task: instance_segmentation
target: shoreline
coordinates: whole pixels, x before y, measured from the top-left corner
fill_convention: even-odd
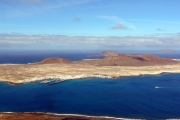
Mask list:
[[[43,120],[47,119],[60,120],[145,120],[150,118],[122,118],[118,117],[102,116],[96,116],[77,114],[61,114],[57,113],[41,112],[0,112],[0,119],[3,120],[10,120],[8,119],[14,120],[18,120],[31,119],[35,120],[33,119]],[[164,119],[167,120],[179,120],[179,118],[166,118],[168,119]],[[158,118],[153,118],[156,119]]]
[[[0,82],[3,82],[8,83],[12,85],[18,85],[32,83],[36,83],[38,82],[51,85],[56,84],[67,81],[72,80],[85,79],[89,79],[93,78],[91,79],[96,78],[106,78],[110,80],[113,80],[124,77],[136,77],[147,76],[151,75],[150,76],[162,75],[169,74],[180,74],[180,72],[161,72],[163,73],[153,74],[143,74],[137,75],[131,76],[133,75],[127,76],[122,76],[114,77],[110,76],[98,77],[88,77],[80,78],[68,79],[60,80],[59,78],[45,79],[41,79],[33,81],[27,81],[29,82],[24,81],[26,82],[23,81],[19,83],[20,82],[16,83],[17,82],[2,81],[0,79]],[[48,84],[52,81],[57,81],[51,84]]]
[[[4,82],[8,82],[14,84],[20,84],[34,82],[45,80],[52,80],[52,79],[56,80],[60,82],[68,80],[80,79],[89,78],[104,78],[113,79],[122,77],[133,76],[155,75],[157,75],[167,73],[180,73],[180,64],[168,65],[145,66],[97,66],[86,64],[78,64],[74,63],[72,64],[34,64],[28,65],[30,64],[16,65],[1,65],[0,63],[0,81]]]
[[[56,117],[58,120],[62,120],[60,119],[64,120],[68,119],[73,120],[78,120],[76,119],[81,120],[133,120],[131,119],[136,120],[142,120],[144,119],[128,118],[121,118],[117,117],[103,116],[96,116],[77,114],[61,114],[57,113],[41,112],[0,112],[0,120],[4,115],[4,117],[8,116],[9,119],[9,116],[14,117],[16,117],[17,120],[17,116],[18,117],[22,119],[26,119],[21,117],[23,116],[26,117],[29,115],[30,118],[31,116],[34,120],[36,116],[37,117],[40,119],[45,116],[46,116],[46,118]]]

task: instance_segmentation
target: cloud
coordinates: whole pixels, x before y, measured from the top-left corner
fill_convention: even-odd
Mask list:
[[[83,49],[98,47],[96,48],[105,47],[120,47],[118,48],[125,47],[131,47],[129,48],[138,47],[158,47],[156,48],[163,47],[168,47],[179,48],[180,44],[180,36],[169,36],[155,37],[149,36],[151,37],[139,36],[135,36],[119,37],[115,36],[103,37],[97,37],[93,36],[89,37],[83,36],[78,36],[70,37],[72,36],[54,35],[32,35],[12,34],[0,34],[0,48],[4,48],[19,47],[21,46],[27,48],[33,48],[31,47],[36,48],[43,46],[42,47],[46,49],[51,48],[57,48],[64,49],[62,48],[74,49],[78,49],[82,47],[85,48]]]
[[[135,25],[133,25],[132,23],[130,23],[116,16],[97,16],[97,18],[99,18],[99,19],[105,19],[105,20],[109,20],[115,23],[118,23],[118,24],[116,24],[116,26],[114,26],[116,28],[117,25],[117,28],[118,28],[118,26],[120,27],[121,26],[123,27],[124,26],[124,28],[126,28],[126,29],[137,30],[136,28]],[[118,25],[119,24],[119,25]],[[126,26],[126,27],[125,27]]]
[[[122,30],[127,29],[127,28],[119,23],[118,23],[113,27],[110,28],[113,30]]]
[[[80,22],[81,20],[81,18],[77,17],[76,16],[73,20],[73,22]]]
[[[17,2],[30,3],[39,3],[43,1],[41,0],[5,0],[3,1],[12,2]]]

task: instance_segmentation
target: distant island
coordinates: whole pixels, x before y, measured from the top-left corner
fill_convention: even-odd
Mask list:
[[[118,56],[119,54],[119,53],[112,51],[103,51],[102,53],[94,55],[97,56]]]
[[[177,51],[170,49],[161,49],[160,52],[163,53],[176,53]]]
[[[152,75],[166,73],[180,73],[180,61],[165,58],[161,58],[156,56],[145,54],[141,55],[121,54],[120,54],[116,52],[109,51],[105,51],[101,53],[98,55],[102,55],[106,57],[102,59],[88,60],[72,61],[62,58],[48,58],[36,63],[32,64],[0,64],[0,80],[3,81],[9,82],[14,84],[18,84],[37,81],[43,80],[56,79],[60,81],[76,79],[89,78],[99,77],[100,78],[115,78],[125,76]]]

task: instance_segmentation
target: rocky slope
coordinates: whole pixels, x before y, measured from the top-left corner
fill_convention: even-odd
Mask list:
[[[37,63],[40,64],[50,64],[57,63],[64,64],[68,64],[72,62],[67,59],[61,58],[47,58],[43,60]]]
[[[135,55],[121,54],[120,56],[120,54],[116,56],[107,56],[106,58],[99,60],[94,60],[82,61],[78,61],[81,63],[85,63],[93,65],[102,66],[144,66],[161,65],[169,65],[178,63],[178,61],[175,61],[170,59],[157,57],[158,56],[148,55],[146,54],[137,56]]]
[[[106,56],[104,59],[88,60],[84,60],[80,61],[72,62],[66,59],[62,58],[48,58],[38,63],[39,64],[51,64],[55,63],[62,64],[68,64],[72,63],[79,64],[86,64],[100,66],[146,66],[163,65],[169,65],[179,63],[179,61],[177,61],[165,58],[161,58],[156,56],[147,54],[139,55],[124,54],[120,54],[113,52],[106,52],[108,51],[100,53],[103,55],[107,55]]]

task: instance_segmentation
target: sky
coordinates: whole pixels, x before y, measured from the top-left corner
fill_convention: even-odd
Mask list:
[[[167,49],[180,50],[180,1],[178,0],[0,0],[0,50],[156,50]]]

